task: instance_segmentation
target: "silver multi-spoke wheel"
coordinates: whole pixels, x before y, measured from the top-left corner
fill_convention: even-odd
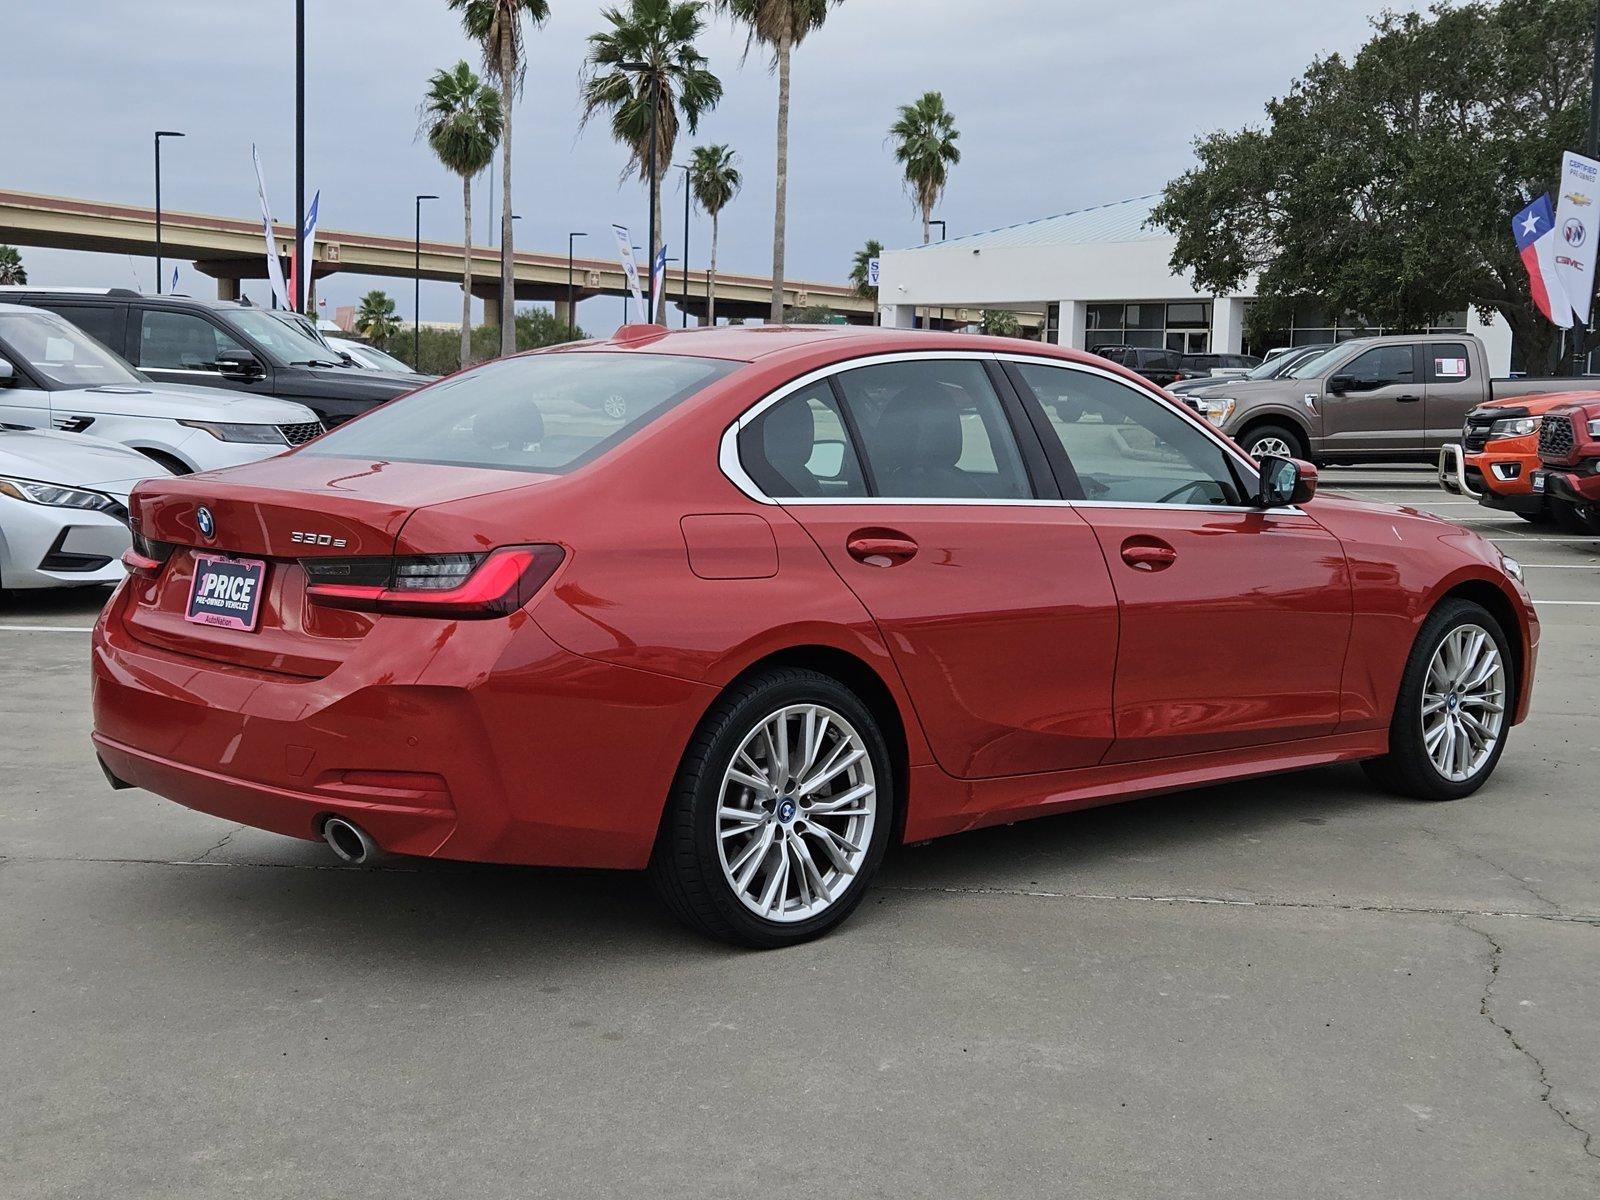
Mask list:
[[[1266,436],[1257,439],[1252,444],[1250,452],[1252,457],[1259,459],[1272,456],[1288,458],[1295,457],[1295,450],[1284,439],[1274,436]]]
[[[1422,691],[1421,710],[1424,749],[1436,770],[1447,780],[1458,784],[1472,779],[1493,756],[1503,730],[1506,696],[1506,671],[1498,645],[1492,635],[1478,624],[1464,624],[1450,630],[1433,654]]]
[[[716,823],[717,847],[726,881],[743,906],[764,919],[789,923],[814,917],[831,907],[850,887],[867,859],[879,810],[876,778],[866,743],[855,727],[839,712],[819,704],[793,704],[777,710],[753,726],[736,750],[722,780]]]

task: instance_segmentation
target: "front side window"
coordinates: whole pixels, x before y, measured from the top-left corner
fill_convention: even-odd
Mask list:
[[[142,368],[199,371],[216,371],[218,355],[227,351],[242,351],[244,347],[206,319],[190,313],[159,310],[142,310],[140,314],[138,345],[139,364]]]
[[[1032,497],[1032,489],[1004,409],[981,362],[973,360],[930,360],[889,363],[847,370],[834,377],[860,436],[867,469],[877,496],[908,499],[1019,499]]]
[[[1362,390],[1369,390],[1400,383],[1412,383],[1415,379],[1414,348],[1409,345],[1377,347],[1358,356],[1338,373],[1347,376],[1356,387]]]
[[[863,498],[868,492],[856,452],[829,381],[822,380],[787,397],[753,419],[740,433],[740,458],[748,473],[766,495],[774,499]]]
[[[1019,364],[1017,369],[1038,402],[1082,495],[1069,497],[1112,503],[1140,504],[1239,505],[1244,502],[1243,488],[1221,444],[1161,401],[1126,384],[1085,371],[1037,364]],[[1071,492],[1072,479],[1061,480],[1063,489]]]
[[[373,460],[427,463],[552,473],[575,469],[617,445],[675,405],[738,367],[739,363],[676,356],[603,352],[569,352],[503,359],[451,377],[394,400],[317,440],[300,453]]]
[[[69,321],[52,313],[15,311],[0,315],[0,340],[10,351],[9,357],[15,357],[58,386],[73,388],[107,385],[139,385],[145,381],[121,359]]]

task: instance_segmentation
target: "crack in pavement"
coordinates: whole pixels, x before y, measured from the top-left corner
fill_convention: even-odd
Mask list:
[[[221,849],[231,841],[235,834],[248,827],[243,824],[238,824],[226,832],[218,842],[193,859],[187,861],[191,863],[200,863],[208,859],[210,855]]]
[[[1474,859],[1492,868],[1536,900],[1558,913],[1562,912],[1561,905],[1541,893],[1525,880],[1494,859],[1485,854],[1462,845],[1429,828],[1419,826],[1415,828],[1417,832],[1431,838],[1460,855]]]
[[[1600,1154],[1593,1146],[1593,1132],[1578,1123],[1569,1112],[1560,1107],[1553,1099],[1553,1085],[1547,1068],[1543,1061],[1517,1037],[1516,1033],[1496,1016],[1492,1007],[1492,995],[1504,955],[1504,947],[1492,934],[1469,923],[1463,916],[1456,922],[1463,928],[1483,938],[1491,948],[1488,974],[1480,999],[1479,1014],[1504,1035],[1512,1047],[1535,1067],[1541,1092],[1540,1099],[1562,1122],[1582,1137],[1581,1150],[1590,1158],[1600,1161]]]
[[[1487,910],[1370,903],[1269,899],[1244,899],[1230,897],[1120,893],[1070,892],[1015,888],[929,885],[879,884],[878,890],[946,894],[1087,901],[1140,902],[1240,907],[1341,911],[1453,917],[1496,917],[1530,919],[1600,927],[1600,913],[1543,912],[1522,910]]]

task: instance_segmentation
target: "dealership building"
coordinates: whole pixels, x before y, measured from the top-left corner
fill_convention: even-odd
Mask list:
[[[879,296],[882,325],[909,328],[926,321],[960,324],[976,322],[985,308],[1029,315],[1045,340],[1083,350],[1112,345],[1164,348],[1187,353],[1262,353],[1275,346],[1312,344],[1383,331],[1325,315],[1308,305],[1296,311],[1288,328],[1275,331],[1258,345],[1248,340],[1244,323],[1254,296],[1249,283],[1234,294],[1214,296],[1199,293],[1169,266],[1176,238],[1146,224],[1158,196],[1149,195],[883,254],[880,261]],[[1506,375],[1510,368],[1512,332],[1499,315],[1487,324],[1469,310],[1443,316],[1429,331],[1471,333],[1483,340],[1494,375]]]

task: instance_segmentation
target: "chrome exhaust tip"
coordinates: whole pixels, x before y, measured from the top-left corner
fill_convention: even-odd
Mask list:
[[[322,837],[334,854],[343,861],[352,865],[369,864],[380,856],[380,849],[368,834],[354,823],[343,818],[335,816],[327,819],[322,826]]]

